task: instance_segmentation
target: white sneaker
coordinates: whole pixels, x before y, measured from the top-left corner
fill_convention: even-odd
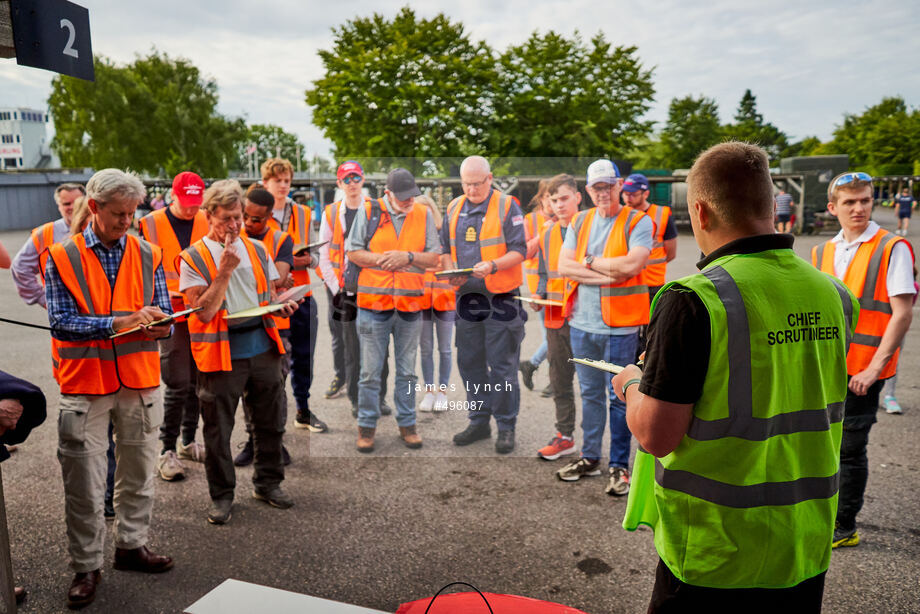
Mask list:
[[[434,411],[446,411],[448,408],[448,400],[447,395],[443,392],[438,392],[436,398],[434,406]]]
[[[157,470],[159,477],[165,481],[176,481],[184,478],[184,467],[178,458],[176,452],[172,450],[168,450],[159,456],[157,463]]]
[[[435,403],[435,395],[431,391],[427,391],[424,396],[419,406],[419,411],[426,412],[431,412]]]
[[[206,454],[204,445],[196,441],[192,441],[190,444],[186,446],[180,440],[177,444],[177,455],[179,459],[189,460],[191,461],[203,463],[205,459],[205,454]]]

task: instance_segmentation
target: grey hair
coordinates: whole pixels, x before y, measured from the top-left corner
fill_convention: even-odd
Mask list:
[[[54,192],[54,198],[56,203],[59,202],[59,197],[61,192],[65,191],[78,190],[83,195],[87,194],[85,188],[82,184],[76,183],[64,183],[57,186]]]
[[[465,169],[466,170],[472,171],[479,170],[486,174],[491,172],[490,164],[486,158],[475,154],[474,156],[470,156],[464,159],[460,167],[460,174],[462,175]]]
[[[123,200],[137,203],[142,202],[146,195],[146,190],[144,185],[136,175],[113,168],[109,168],[98,171],[91,177],[86,186],[86,196],[101,204],[105,204],[117,200]]]

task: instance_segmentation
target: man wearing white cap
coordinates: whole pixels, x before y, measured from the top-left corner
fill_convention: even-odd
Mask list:
[[[573,356],[627,365],[635,358],[639,327],[649,322],[649,304],[648,291],[641,274],[647,262],[652,246],[652,220],[641,211],[620,205],[622,182],[618,168],[610,160],[602,159],[590,164],[587,173],[587,191],[596,207],[578,213],[570,224],[559,260],[559,272],[573,282],[566,287],[564,300],[567,313],[571,314],[570,337]],[[622,496],[629,491],[629,459],[631,435],[626,424],[625,405],[613,392],[606,372],[577,363],[576,367],[583,406],[583,447],[581,457],[557,471],[557,477],[564,481],[576,481],[582,477],[601,475],[601,444],[609,410],[611,439],[607,495]]]

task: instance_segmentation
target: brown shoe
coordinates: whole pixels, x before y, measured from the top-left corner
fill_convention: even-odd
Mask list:
[[[407,427],[399,427],[399,433],[404,443],[408,448],[417,449],[422,447],[422,440],[418,434],[417,435],[416,425],[412,425]]]
[[[130,571],[135,571],[147,573],[159,573],[164,572],[172,568],[174,563],[170,557],[156,554],[152,552],[145,546],[134,549],[126,549],[116,548],[113,568],[117,570]]]
[[[358,426],[359,436],[356,445],[358,451],[364,453],[371,453],[374,449],[374,444],[375,428],[363,427]]]
[[[68,592],[67,599],[67,606],[71,609],[78,609],[86,606],[93,602],[95,595],[97,585],[101,582],[101,574],[99,570],[88,572],[84,572],[76,573]]]
[[[22,604],[25,600],[27,596],[27,592],[25,588],[21,586],[15,586],[14,589],[14,593],[16,604],[18,605]]]

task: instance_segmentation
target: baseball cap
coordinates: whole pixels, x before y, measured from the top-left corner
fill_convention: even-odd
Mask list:
[[[642,174],[636,173],[628,176],[624,182],[623,192],[630,193],[649,190],[649,186],[648,179]]]
[[[356,174],[364,178],[364,172],[362,167],[357,161],[346,161],[339,166],[337,170],[337,179],[340,180],[350,175]]]
[[[411,197],[420,196],[421,192],[417,186],[414,177],[411,172],[403,168],[396,168],[387,175],[386,183],[386,187],[398,200],[403,201],[407,200]]]
[[[172,188],[174,197],[178,202],[179,206],[184,207],[197,207],[202,204],[205,188],[205,184],[203,180],[198,174],[188,171],[177,174],[173,181]]]
[[[616,180],[620,178],[620,173],[616,165],[611,161],[607,159],[600,159],[589,165],[587,172],[587,187],[600,182],[611,183],[616,183]]]

